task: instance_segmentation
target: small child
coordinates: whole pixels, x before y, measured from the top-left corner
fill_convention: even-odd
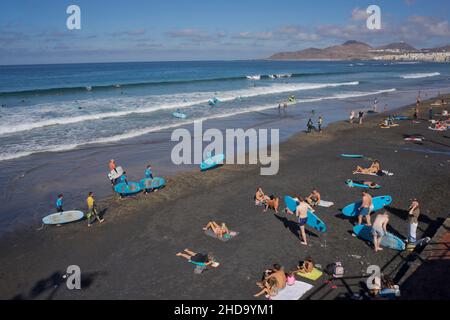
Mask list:
[[[291,286],[295,284],[296,280],[294,273],[295,272],[290,272],[286,274],[286,280],[287,280],[286,284],[289,286]]]

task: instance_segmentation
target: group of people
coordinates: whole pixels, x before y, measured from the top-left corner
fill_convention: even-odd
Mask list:
[[[355,120],[356,114],[354,110],[353,110],[350,112],[349,119],[350,124],[353,124]],[[360,125],[363,123],[364,113],[363,111],[359,111],[358,114],[357,120]]]
[[[96,205],[93,192],[89,192],[86,201],[88,209],[86,216],[88,224],[88,227],[91,227],[92,223],[97,219],[100,223],[104,223],[104,219],[100,216],[97,210],[97,205]],[[64,212],[63,205],[63,198],[64,200],[63,194],[59,194],[57,197],[56,204],[56,209],[57,213],[62,213]]]
[[[316,128],[311,118],[310,117],[307,123],[307,133],[311,133],[314,130],[316,130],[320,133],[322,132],[323,120],[322,116],[319,116],[318,120],[317,121],[317,129]]]

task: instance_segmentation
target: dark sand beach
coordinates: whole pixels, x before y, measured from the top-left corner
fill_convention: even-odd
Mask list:
[[[401,120],[398,127],[382,130],[377,125],[384,115],[369,116],[362,126],[339,122],[329,125],[322,134],[298,134],[280,145],[280,170],[277,176],[260,176],[259,166],[229,165],[203,173],[193,171],[179,174],[169,179],[166,189],[147,195],[140,195],[120,200],[115,196],[97,202],[107,222],[87,228],[85,221],[60,227],[47,227],[40,231],[30,230],[5,235],[0,244],[1,267],[0,272],[0,298],[5,299],[251,299],[258,290],[255,284],[260,278],[263,271],[276,262],[288,269],[294,268],[298,260],[311,256],[314,262],[323,266],[336,261],[342,261],[346,272],[345,279],[335,281],[336,289],[324,283],[325,277],[313,282],[314,288],[304,295],[303,299],[343,299],[360,290],[368,265],[380,265],[384,274],[399,278],[411,253],[386,249],[376,254],[368,244],[352,236],[353,221],[342,216],[339,209],[360,199],[361,190],[347,187],[344,182],[348,178],[373,180],[383,186],[380,190],[371,191],[372,195],[391,195],[394,202],[387,208],[391,217],[388,230],[402,238],[407,236],[407,210],[411,197],[418,198],[423,208],[417,236],[432,236],[448,216],[450,201],[450,141],[448,133],[428,130],[427,110],[429,101],[421,104],[420,124]],[[329,227],[323,235],[308,228],[308,246],[301,245],[297,233],[298,228],[294,218],[281,213],[275,216],[271,211],[262,214],[262,207],[254,207],[253,196],[256,186],[261,186],[266,193],[280,196],[298,194],[307,195],[314,186],[320,189],[323,199],[336,203],[332,208],[317,208],[317,214]],[[221,265],[200,275],[194,274],[193,266],[174,254],[188,247],[197,252],[213,251]],[[345,159],[338,157],[339,153],[357,153],[381,160],[381,168],[394,173],[393,176],[375,177],[353,176],[351,171],[358,165],[369,166],[371,162],[361,159]],[[240,233],[236,238],[225,243],[205,236],[201,228],[210,220],[225,221],[230,228]],[[82,272],[82,290],[68,290],[62,277],[68,265],[79,265]],[[434,272],[427,275],[448,288],[438,298],[450,298],[448,274]],[[403,141],[404,135],[422,135],[426,138],[422,145]],[[412,105],[395,112],[408,115],[412,115]],[[421,281],[427,281],[426,275],[421,275]],[[431,291],[427,298],[434,298]]]

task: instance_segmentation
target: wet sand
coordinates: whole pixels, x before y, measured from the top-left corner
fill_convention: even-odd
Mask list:
[[[389,231],[404,238],[407,234],[406,210],[412,197],[418,197],[423,209],[417,236],[432,236],[448,215],[450,192],[450,142],[448,133],[428,130],[427,103],[423,102],[421,112],[421,123],[417,124],[407,121],[400,121],[400,127],[380,129],[377,124],[384,115],[369,117],[362,126],[339,122],[329,125],[322,134],[298,134],[280,145],[280,170],[277,176],[259,176],[259,166],[229,165],[205,173],[185,172],[168,179],[168,186],[159,192],[120,200],[116,197],[105,198],[97,203],[107,222],[87,228],[85,221],[60,227],[46,227],[43,231],[31,230],[6,235],[0,245],[0,254],[2,258],[0,298],[5,299],[251,299],[258,290],[255,284],[265,269],[275,263],[280,263],[287,269],[293,268],[299,259],[311,256],[315,262],[323,266],[336,261],[342,261],[346,271],[346,280],[335,282],[337,289],[332,289],[320,279],[312,283],[315,287],[303,297],[313,299],[335,299],[344,298],[353,291],[358,291],[367,266],[374,264],[381,266],[384,273],[395,277],[410,253],[386,250],[375,254],[370,246],[351,235],[352,221],[340,215],[339,209],[352,202],[359,200],[361,189],[349,189],[344,183],[347,178],[364,179],[361,175],[353,176],[351,172],[357,164],[369,167],[370,162],[360,159],[344,159],[337,156],[341,153],[361,153],[381,161],[382,168],[395,173],[390,177],[366,177],[382,185],[382,189],[370,192],[373,196],[389,194],[395,199],[388,209],[391,214]],[[295,220],[282,214],[265,213],[253,203],[254,189],[261,185],[266,193],[281,196],[297,193],[307,195],[314,186],[320,189],[323,199],[335,202],[335,207],[318,209],[317,214],[328,226],[328,232],[322,235],[308,228],[308,247],[300,245]],[[200,275],[193,274],[193,266],[174,254],[188,247],[197,252],[213,251],[221,265]],[[238,237],[226,243],[205,236],[201,228],[210,220],[225,221],[231,229],[241,232]],[[68,290],[62,277],[67,267],[74,264],[80,266],[82,273],[82,290]],[[422,145],[403,141],[404,135],[423,135],[426,139]],[[395,113],[412,114],[412,105]],[[424,153],[425,149],[444,153]]]

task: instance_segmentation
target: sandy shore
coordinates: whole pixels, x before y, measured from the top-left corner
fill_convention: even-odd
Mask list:
[[[329,125],[323,134],[296,135],[280,146],[280,170],[277,176],[259,176],[259,166],[227,165],[219,169],[204,173],[188,172],[169,179],[167,188],[159,192],[120,200],[116,196],[104,199],[98,203],[105,215],[106,222],[88,229],[85,222],[38,231],[9,234],[0,244],[0,254],[2,258],[0,298],[7,299],[251,299],[258,289],[255,285],[263,270],[275,263],[281,263],[287,269],[293,268],[299,259],[309,256],[323,266],[336,261],[342,261],[346,269],[346,280],[335,283],[339,287],[334,290],[321,279],[312,283],[315,287],[304,297],[311,299],[328,299],[343,298],[358,290],[367,266],[374,264],[381,266],[384,273],[395,277],[409,253],[385,250],[376,254],[367,244],[351,235],[352,221],[340,216],[339,209],[349,203],[359,200],[361,190],[345,187],[344,180],[355,177],[351,173],[356,164],[369,165],[366,160],[353,160],[338,158],[339,153],[361,153],[380,160],[383,168],[395,173],[393,177],[375,177],[371,179],[382,185],[382,189],[370,193],[374,195],[391,195],[394,200],[388,209],[391,213],[390,231],[404,238],[407,234],[406,209],[412,196],[421,200],[422,214],[417,236],[432,236],[448,215],[450,192],[450,144],[448,133],[428,130],[427,111],[428,101],[421,105],[421,122],[401,121],[399,127],[381,130],[377,124],[384,115],[372,116],[361,126],[340,122]],[[308,247],[301,246],[293,218],[262,211],[260,207],[254,207],[253,196],[256,186],[262,186],[267,193],[282,196],[295,193],[306,194],[315,186],[320,190],[324,199],[335,202],[335,207],[318,209],[317,213],[328,226],[329,231],[323,235],[310,230]],[[201,275],[194,274],[192,265],[174,254],[185,248],[200,252],[213,251],[222,265],[217,269],[208,271]],[[235,239],[225,243],[205,236],[200,228],[210,220],[223,221],[241,234]],[[82,290],[68,290],[62,277],[67,267],[74,264],[80,266],[82,273]],[[404,135],[423,135],[426,139],[422,146],[403,141]],[[395,113],[411,115],[413,107],[409,106]],[[443,153],[428,153],[423,150],[439,151]]]

